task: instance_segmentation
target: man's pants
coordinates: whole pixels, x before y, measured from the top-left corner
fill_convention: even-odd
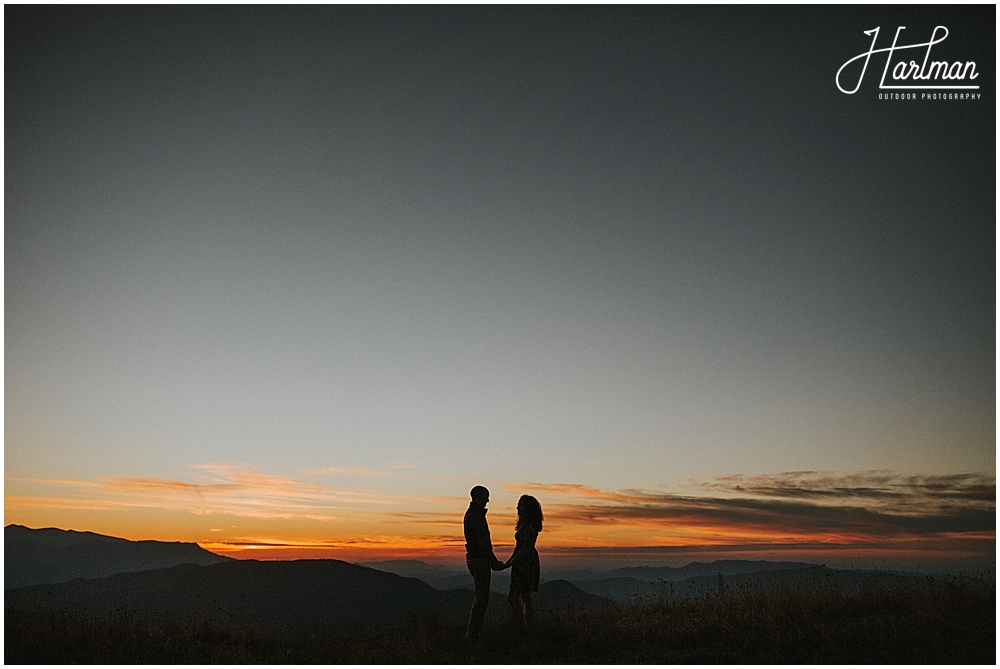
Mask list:
[[[490,594],[491,570],[490,561],[486,558],[472,558],[467,560],[467,566],[474,579],[475,595],[468,623],[468,634],[481,632]]]

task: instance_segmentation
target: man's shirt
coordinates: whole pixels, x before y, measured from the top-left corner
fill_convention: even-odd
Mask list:
[[[464,517],[464,531],[466,543],[466,558],[489,558],[493,553],[490,533],[486,519],[486,508],[472,501]]]

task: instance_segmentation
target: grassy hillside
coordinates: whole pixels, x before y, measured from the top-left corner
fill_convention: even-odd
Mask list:
[[[397,626],[378,626],[354,633],[267,631],[256,625],[226,625],[208,620],[193,622],[154,622],[126,614],[86,618],[63,613],[30,613],[7,609],[5,619],[5,663],[500,663],[958,663],[995,664],[995,580],[965,577],[914,581],[871,580],[846,589],[841,584],[748,584],[738,587],[723,586],[700,597],[683,600],[642,601],[628,605],[607,603],[600,607],[576,610],[555,608],[540,612],[536,633],[524,637],[504,623],[489,624],[484,637],[471,643],[464,639],[462,623],[428,616]]]

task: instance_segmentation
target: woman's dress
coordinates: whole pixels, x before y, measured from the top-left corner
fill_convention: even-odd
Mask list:
[[[539,557],[535,545],[538,534],[538,530],[527,524],[515,531],[515,551],[527,551],[526,555],[518,560],[511,568],[511,589],[521,592],[537,592],[539,587],[539,580],[540,568]]]

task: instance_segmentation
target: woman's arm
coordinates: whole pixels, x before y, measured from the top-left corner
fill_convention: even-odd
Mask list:
[[[504,568],[512,566],[521,560],[526,552],[520,546],[516,546],[511,556],[504,564]]]
[[[528,533],[527,541],[517,543],[511,556],[504,565],[505,568],[513,565],[522,560],[524,556],[529,552],[529,549],[534,547],[537,536],[537,531]]]

